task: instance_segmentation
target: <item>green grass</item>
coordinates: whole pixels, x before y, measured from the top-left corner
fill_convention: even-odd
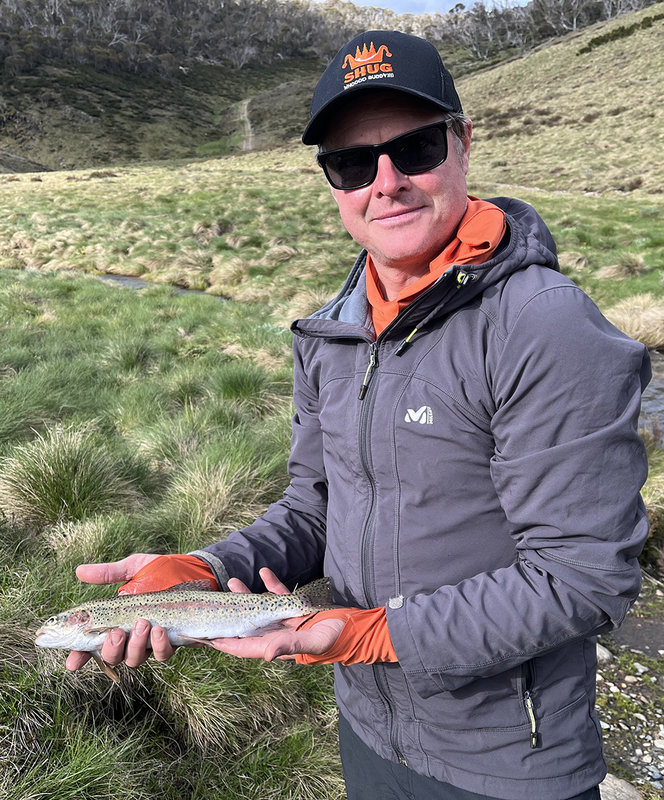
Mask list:
[[[264,306],[244,306],[199,294],[184,295],[162,286],[134,292],[71,272],[64,273],[0,272],[3,337],[0,419],[5,421],[0,476],[0,747],[11,755],[11,766],[0,769],[0,797],[111,798],[118,797],[318,798],[341,797],[339,769],[334,749],[334,710],[329,671],[238,661],[212,652],[182,651],[167,665],[154,664],[135,673],[124,669],[118,688],[92,667],[75,676],[64,671],[62,654],[35,650],[32,640],[36,623],[54,611],[113,590],[79,584],[73,573],[78,563],[117,559],[135,551],[186,551],[219,539],[259,514],[285,485],[291,409],[289,340]]]

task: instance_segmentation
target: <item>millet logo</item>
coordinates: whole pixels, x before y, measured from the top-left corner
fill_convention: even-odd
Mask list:
[[[410,423],[429,424],[429,425],[433,424],[433,412],[430,406],[425,405],[416,410],[408,409],[405,415],[405,422]]]
[[[347,54],[342,65],[342,69],[349,69],[353,70],[344,74],[344,89],[363,81],[388,77],[392,77],[392,65],[384,59],[393,57],[386,45],[380,45],[377,51],[372,41],[369,48],[364,44],[362,50],[357,46],[355,56]]]

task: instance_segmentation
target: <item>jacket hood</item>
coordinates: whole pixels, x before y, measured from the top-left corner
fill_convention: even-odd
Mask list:
[[[487,200],[505,211],[507,228],[505,238],[494,257],[480,265],[453,266],[407,308],[389,328],[393,331],[401,328],[401,324],[420,324],[425,318],[450,313],[470,303],[491,286],[516,271],[536,264],[559,272],[555,242],[545,223],[533,207],[519,200],[503,197],[498,197]],[[362,250],[338,295],[308,318],[296,320],[290,325],[293,332],[300,335],[343,337],[351,336],[374,337],[364,278],[367,250]]]

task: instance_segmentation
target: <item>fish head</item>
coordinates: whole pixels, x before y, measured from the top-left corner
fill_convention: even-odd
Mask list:
[[[61,649],[89,649],[81,646],[81,641],[87,638],[86,633],[92,626],[92,615],[84,609],[80,608],[60,613],[51,617],[37,630],[35,643],[38,647]]]

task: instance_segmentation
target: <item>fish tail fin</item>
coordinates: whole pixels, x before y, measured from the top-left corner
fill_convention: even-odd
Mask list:
[[[332,591],[328,578],[321,578],[296,589],[293,594],[298,597],[306,608],[308,613],[325,608],[329,608],[335,605],[332,598]]]

